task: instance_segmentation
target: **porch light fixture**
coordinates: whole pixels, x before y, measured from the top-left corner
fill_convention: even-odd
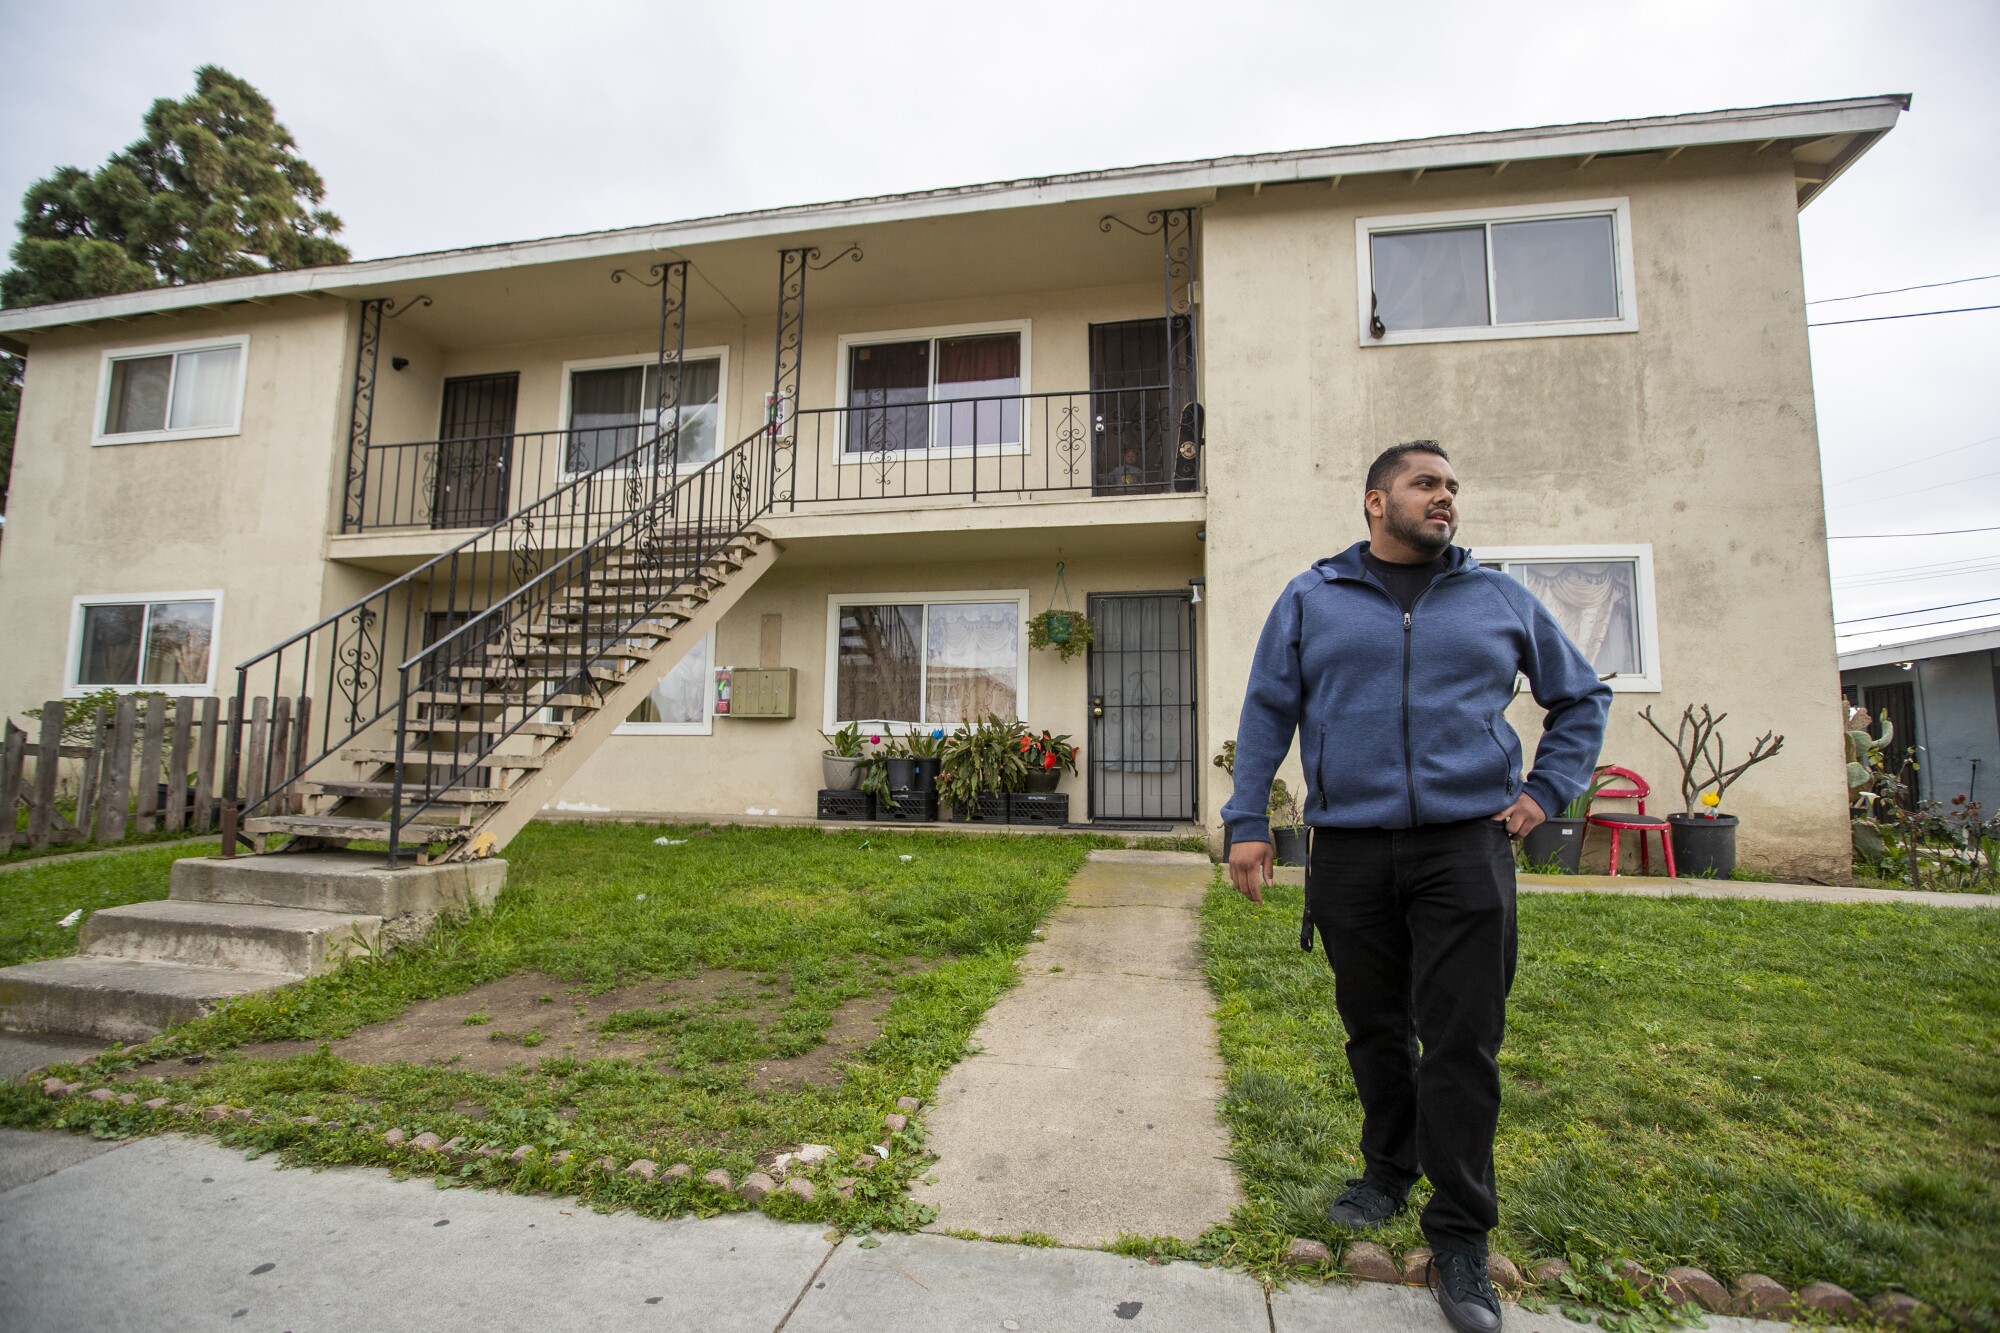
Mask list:
[[[1199,605],[1203,602],[1202,590],[1205,585],[1205,576],[1194,576],[1187,581],[1192,590],[1191,605]]]

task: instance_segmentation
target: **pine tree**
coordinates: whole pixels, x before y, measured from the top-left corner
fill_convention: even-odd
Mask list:
[[[326,189],[320,175],[294,151],[296,144],[266,99],[251,85],[215,65],[197,69],[195,93],[183,101],[160,99],[147,111],[143,137],[92,173],[65,165],[26,191],[13,269],[0,275],[0,306],[20,307],[275,270],[345,263],[349,252],[335,240],[340,219],[320,207]]]

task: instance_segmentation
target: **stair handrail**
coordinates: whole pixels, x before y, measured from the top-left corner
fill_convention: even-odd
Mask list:
[[[297,654],[297,694],[310,697],[315,679],[312,648],[315,636],[328,635],[326,707],[316,710],[321,736],[316,748],[309,740],[310,722],[300,721],[291,737],[250,737],[249,774],[225,774],[225,800],[245,817],[292,789],[305,774],[381,720],[391,709],[381,704],[388,613],[400,595],[405,598],[404,646],[415,601],[408,595],[421,584],[435,587],[439,573],[446,574],[455,601],[460,564],[466,565],[467,592],[476,581],[478,561],[487,560],[489,583],[500,549],[488,549],[503,532],[520,528],[522,544],[506,548],[511,574],[540,568],[538,534],[572,529],[580,501],[586,527],[596,515],[594,502],[607,480],[623,484],[632,509],[647,502],[645,481],[656,476],[652,461],[675,452],[676,428],[665,427],[382,585],[238,665],[233,728],[241,728],[252,673],[269,667],[274,688],[283,684],[287,654]],[[337,667],[346,664],[347,729],[337,735],[332,693],[344,683]],[[372,693],[373,711],[363,707],[362,698]],[[352,622],[351,634],[340,633],[343,622]],[[446,616],[458,611],[448,600]],[[273,697],[290,691],[272,688]]]
[[[736,541],[773,506],[775,472],[758,473],[758,462],[773,452],[754,448],[771,438],[767,425],[760,428],[692,473],[676,473],[672,488],[660,491],[648,505],[631,510],[496,602],[401,663],[399,673],[396,759],[389,813],[391,861],[398,855],[403,832],[422,814],[487,766],[486,761],[576,680],[602,697],[591,669],[611,659],[634,656],[616,648],[639,625],[653,620],[724,548]],[[407,706],[411,695],[446,680],[454,666],[493,646],[540,610],[546,612],[581,584],[584,614],[575,661],[549,672],[543,697],[503,706],[509,724],[489,731],[483,722],[470,733],[477,743],[468,748],[462,727],[453,727],[450,753],[457,757],[442,782],[435,762],[426,763],[427,776],[414,799],[406,776]],[[645,556],[649,547],[653,556],[643,561],[645,593],[592,629],[589,616],[592,573],[613,550],[635,549]]]

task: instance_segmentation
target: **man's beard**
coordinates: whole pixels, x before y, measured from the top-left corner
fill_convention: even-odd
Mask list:
[[[1434,557],[1440,554],[1450,545],[1455,532],[1455,524],[1449,521],[1442,532],[1431,530],[1421,517],[1413,523],[1392,511],[1386,516],[1388,533],[1413,548]]]

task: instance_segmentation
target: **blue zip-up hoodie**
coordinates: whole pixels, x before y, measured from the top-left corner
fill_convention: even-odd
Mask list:
[[[1612,692],[1538,599],[1513,578],[1481,566],[1466,549],[1448,548],[1444,568],[1407,612],[1363,564],[1365,541],[1322,561],[1287,585],[1267,620],[1255,653],[1237,735],[1232,795],[1221,811],[1234,841],[1270,841],[1267,803],[1272,779],[1297,732],[1307,787],[1306,823],[1323,827],[1397,829],[1493,816],[1505,810],[1523,790],[1551,817],[1587,787],[1602,741]],[[1532,773],[1522,782],[1522,743],[1504,716],[1519,672],[1547,714]]]

